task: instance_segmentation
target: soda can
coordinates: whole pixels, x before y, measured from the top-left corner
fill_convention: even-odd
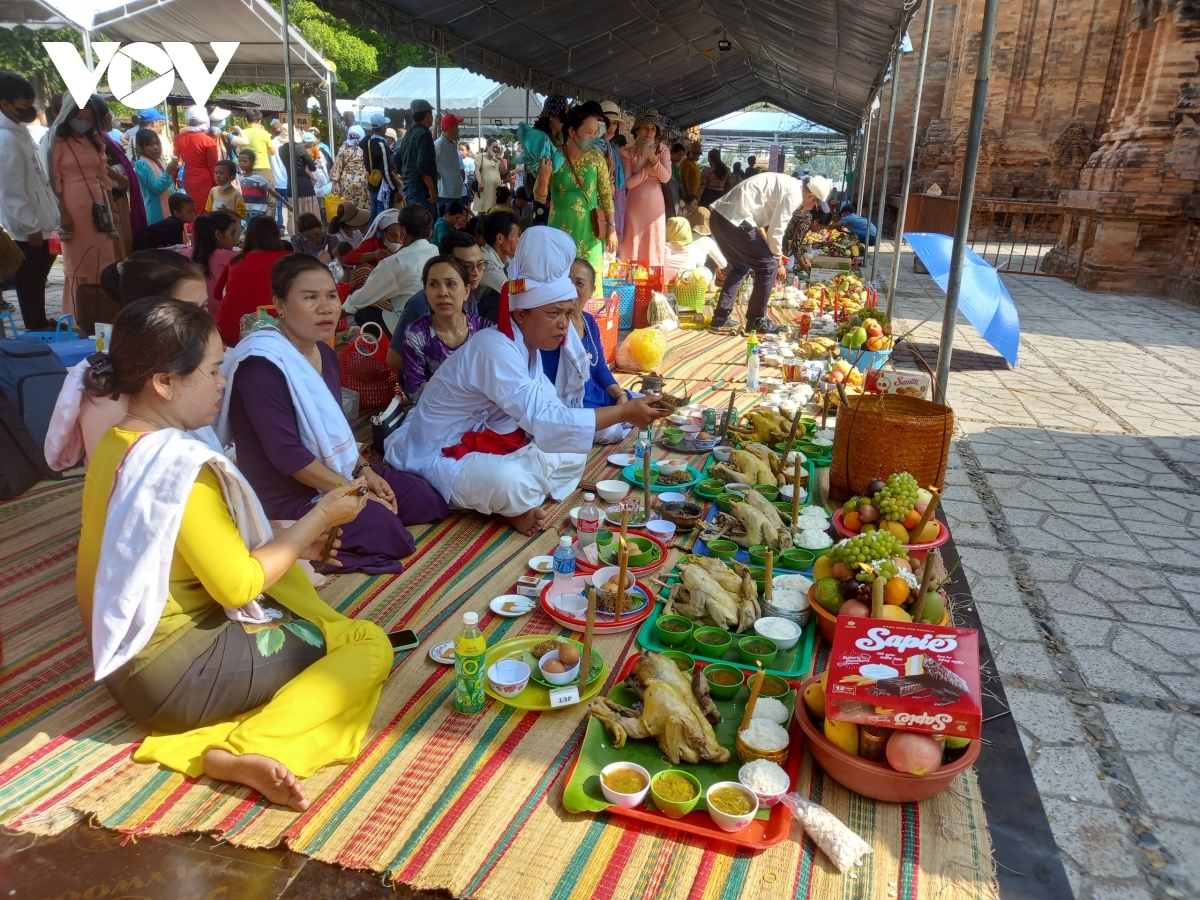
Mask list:
[[[715,409],[708,408],[703,411],[701,424],[702,430],[710,434],[715,433],[717,420]]]

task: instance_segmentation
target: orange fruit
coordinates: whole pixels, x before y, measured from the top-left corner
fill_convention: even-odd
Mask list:
[[[905,528],[910,530],[916,527],[921,520],[922,514],[913,509],[906,514],[902,522]]]
[[[885,602],[892,605],[899,606],[906,602],[910,595],[911,589],[905,580],[898,575],[889,579],[885,585]]]
[[[856,532],[860,531],[862,524],[861,518],[857,511],[848,513],[844,516],[843,523],[847,529]]]

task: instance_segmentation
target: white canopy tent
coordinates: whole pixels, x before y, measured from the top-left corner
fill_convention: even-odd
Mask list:
[[[544,97],[521,89],[502,84],[465,69],[440,68],[440,108],[437,115],[450,113],[475,123],[481,132],[485,124],[505,126],[512,126],[539,113]],[[360,110],[375,108],[408,110],[415,99],[425,99],[433,106],[437,106],[439,69],[432,67],[409,67],[397,73],[357,98]]]

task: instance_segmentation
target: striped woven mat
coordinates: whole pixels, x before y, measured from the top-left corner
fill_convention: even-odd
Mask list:
[[[490,598],[510,590],[531,555],[551,552],[557,536],[552,529],[532,539],[475,514],[457,514],[419,534],[418,548],[400,576],[338,576],[320,593],[346,615],[417,629],[423,649],[401,656],[387,683],[361,756],[352,765],[327,768],[305,782],[313,807],[303,815],[271,806],[250,791],[131,762],[130,749],[144,735],[93,678],[73,596],[81,478],[45,483],[0,509],[0,630],[5,658],[0,674],[0,824],[16,832],[56,834],[82,817],[135,836],[205,831],[238,845],[290,849],[344,867],[376,871],[397,884],[479,898],[745,898],[996,898],[990,840],[974,772],[964,773],[938,798],[918,804],[881,804],[857,796],[823,775],[805,752],[798,791],[825,804],[872,844],[874,851],[860,869],[842,877],[795,825],[790,839],[758,854],[664,829],[635,827],[607,815],[573,816],[560,803],[564,778],[584,732],[581,708],[538,715],[492,702],[480,716],[462,716],[453,711],[453,669],[431,663],[423,648],[456,635],[463,610],[479,610],[489,642],[529,633],[561,633],[542,612],[520,619],[498,619],[486,609]],[[667,390],[681,394],[685,376],[692,398],[726,403],[725,378],[741,376],[742,343],[704,333],[678,332],[671,336],[671,357],[659,371],[671,378]],[[637,648],[633,632],[597,639],[612,676]],[[584,480],[594,481],[610,473],[606,447],[594,452]],[[562,526],[569,502],[553,507],[549,522]]]

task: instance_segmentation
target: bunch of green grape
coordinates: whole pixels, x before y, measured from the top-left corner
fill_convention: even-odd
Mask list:
[[[887,480],[885,487],[873,496],[873,503],[879,510],[883,518],[890,521],[902,521],[915,506],[918,498],[919,485],[914,477],[908,472],[892,474]]]
[[[877,577],[883,577],[889,579],[899,574],[899,568],[890,558],[886,560],[875,560],[869,563],[870,571],[861,570],[855,574],[856,580],[862,583],[870,584]]]
[[[860,563],[869,563],[876,560],[889,559],[893,556],[906,556],[903,546],[899,540],[889,532],[875,531],[860,534],[834,545],[829,554],[834,563],[842,563],[853,569]]]

